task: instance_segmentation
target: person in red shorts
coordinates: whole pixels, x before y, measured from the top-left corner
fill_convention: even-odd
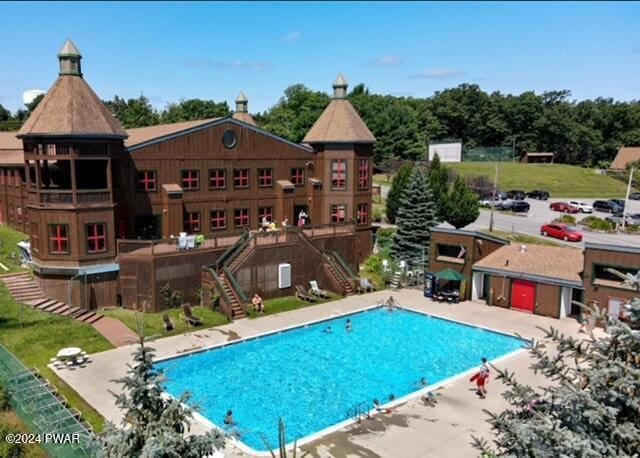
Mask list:
[[[486,358],[482,357],[482,363],[478,372],[472,376],[470,380],[471,382],[475,381],[477,388],[477,394],[483,399],[485,398],[487,393],[486,386],[488,382],[489,374],[490,373]]]

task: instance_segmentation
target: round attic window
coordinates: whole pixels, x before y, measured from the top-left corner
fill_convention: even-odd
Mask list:
[[[229,129],[224,132],[222,136],[222,142],[225,147],[229,149],[231,149],[235,147],[237,143],[237,138],[236,133],[232,130]]]

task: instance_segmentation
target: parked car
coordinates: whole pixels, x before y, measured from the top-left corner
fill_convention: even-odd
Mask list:
[[[512,212],[517,213],[528,213],[530,210],[530,204],[526,202],[521,200],[516,200],[518,201],[513,201],[511,208],[510,208]]]
[[[565,213],[577,213],[580,211],[578,207],[568,204],[570,203],[564,202],[554,202],[549,205],[550,210],[557,211]]]
[[[567,202],[569,203],[569,204],[576,207],[583,213],[593,213],[593,206],[590,205],[583,201],[580,201],[572,200]]]
[[[594,211],[613,213],[620,213],[623,211],[623,207],[611,201],[596,200],[593,204]]]
[[[496,194],[496,195],[500,200],[504,200],[503,201],[508,199],[507,193],[506,192],[498,191]]]
[[[504,200],[499,203],[498,204],[496,208],[499,210],[511,210],[512,207],[515,201],[510,199],[506,199],[508,200]]]
[[[524,200],[526,196],[525,192],[521,190],[511,190],[507,192],[507,197],[508,199],[519,200]]]
[[[547,236],[573,242],[578,242],[582,240],[582,234],[576,227],[563,224],[550,223],[552,224],[546,224],[542,226],[540,231],[543,236]]]
[[[480,201],[480,205],[483,206],[490,207],[499,205],[502,201],[502,200],[497,197],[495,199],[491,197],[490,197],[483,199]]]
[[[623,199],[609,199],[609,202],[619,206],[624,209],[625,205],[625,200]]]
[[[640,200],[640,192],[633,192],[629,194],[629,199],[634,200]]]
[[[534,190],[526,194],[527,197],[532,198],[539,200],[547,200],[550,196],[549,192],[548,191],[538,190]]]
[[[640,214],[628,214],[623,217],[623,213],[617,213],[613,215],[605,218],[607,220],[617,224],[622,224],[623,220],[626,226],[632,226],[640,224]]]

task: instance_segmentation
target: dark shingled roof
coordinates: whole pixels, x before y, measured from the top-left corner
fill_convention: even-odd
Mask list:
[[[120,124],[82,77],[70,75],[61,75],[55,82],[19,131],[17,136],[58,135],[90,136],[126,138],[127,134]]]
[[[348,100],[344,99],[333,99],[303,139],[303,143],[375,143],[376,139]]]

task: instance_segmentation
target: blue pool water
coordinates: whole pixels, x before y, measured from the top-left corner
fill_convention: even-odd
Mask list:
[[[288,443],[348,419],[347,412],[354,405],[377,398],[385,403],[393,393],[397,399],[421,388],[415,383],[424,377],[433,384],[477,366],[483,356],[492,360],[523,347],[523,341],[516,338],[404,310],[392,312],[378,308],[349,316],[354,326],[351,333],[346,332],[344,317],[224,347],[159,362],[157,366],[167,375],[166,390],[176,398],[186,391],[193,393],[192,401],[200,407],[200,413],[216,425],[222,426],[226,411],[232,409],[241,441],[256,450],[267,450],[261,437],[265,437],[271,446],[277,449],[277,422],[281,416],[286,424]],[[330,324],[333,334],[322,333]]]

